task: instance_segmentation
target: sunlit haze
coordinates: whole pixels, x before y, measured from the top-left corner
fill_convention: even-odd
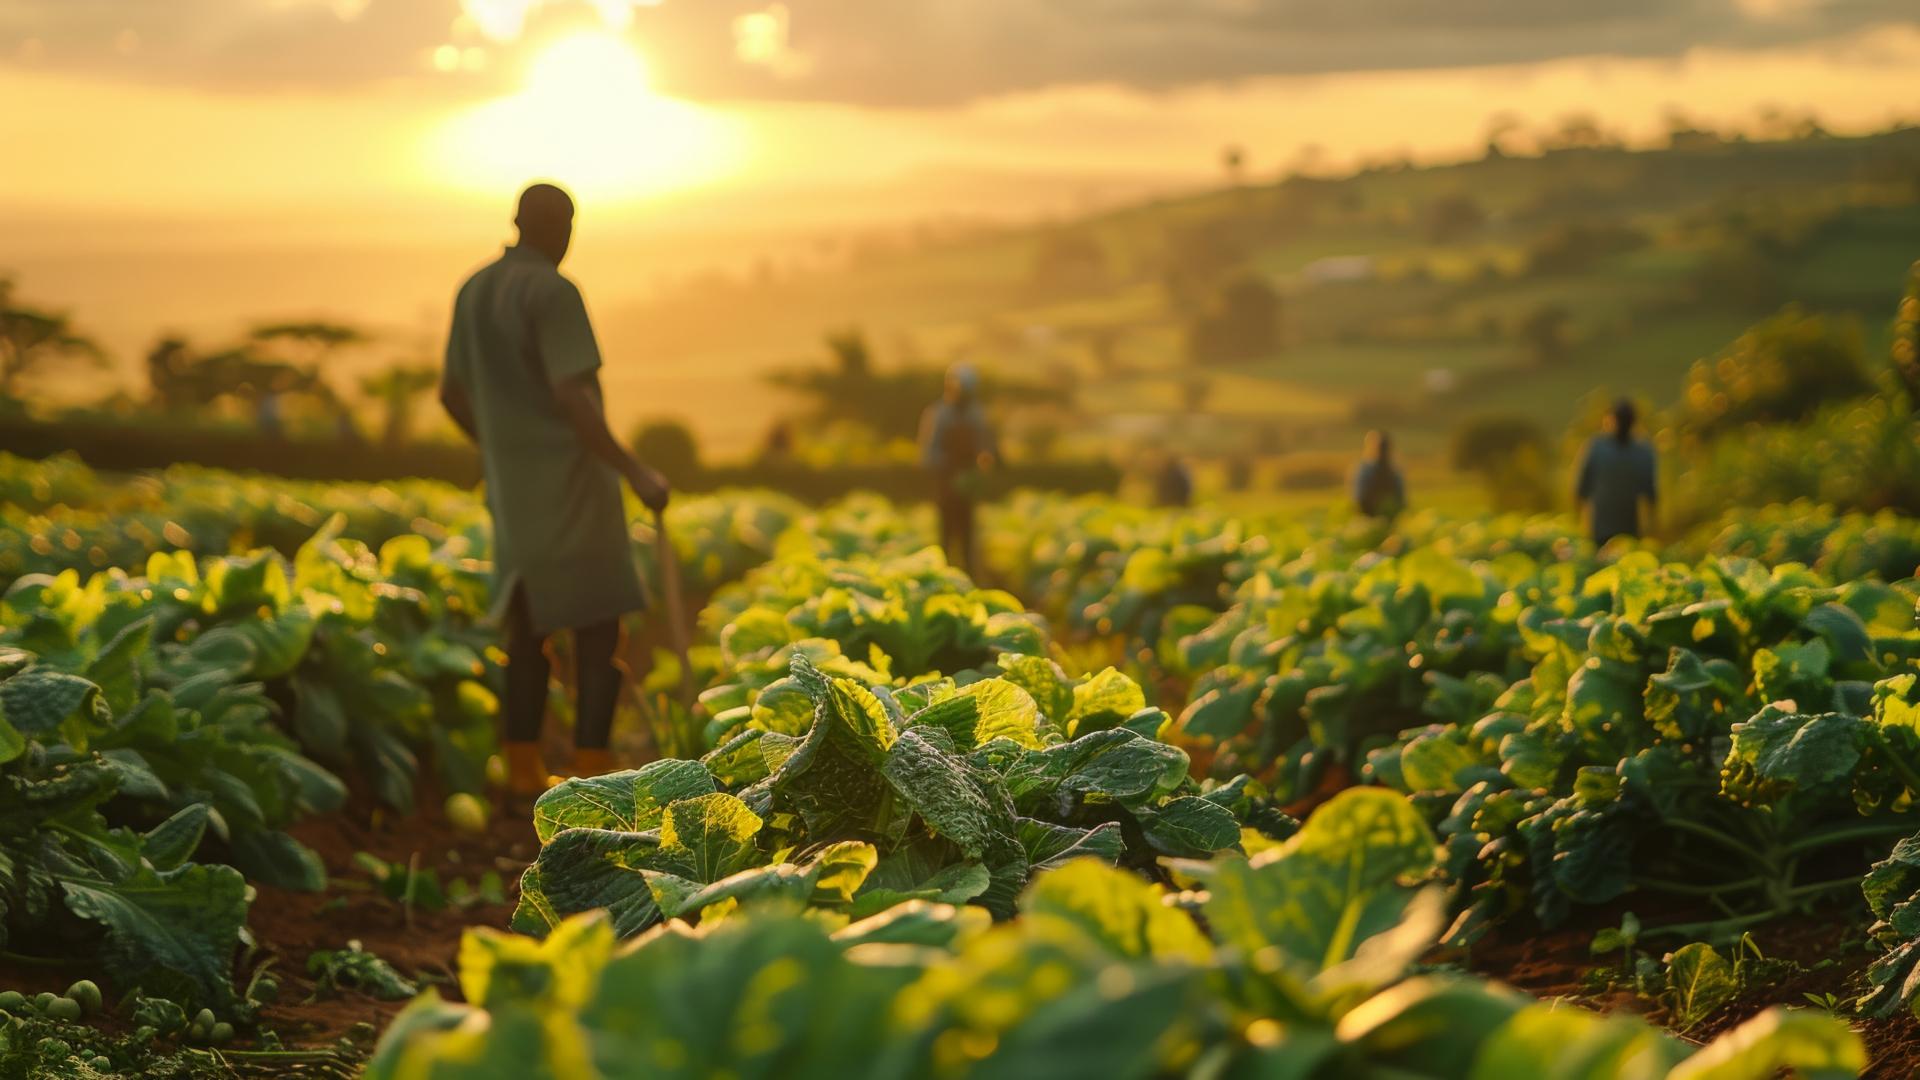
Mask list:
[[[0,268],[18,274],[38,299],[81,312],[124,367],[161,326],[210,334],[270,313],[331,312],[431,339],[456,275],[508,239],[511,197],[530,178],[568,184],[582,207],[572,269],[603,309],[648,295],[665,281],[818,251],[822,237],[941,223],[1051,220],[1219,182],[1221,147],[1241,146],[1248,179],[1341,172],[1377,160],[1444,161],[1478,157],[1494,129],[1525,154],[1535,133],[1582,114],[1632,145],[1660,145],[1674,116],[1733,132],[1810,114],[1836,133],[1878,130],[1913,111],[1920,21],[1901,4],[1731,1],[1688,15],[1477,4],[1471,25],[1452,25],[1396,4],[1360,4],[1312,16],[1256,0],[1185,5],[1003,2],[746,4],[722,9],[701,0],[202,0],[164,5],[128,0],[14,0],[0,7],[0,101],[0,143],[14,149],[0,175]]]

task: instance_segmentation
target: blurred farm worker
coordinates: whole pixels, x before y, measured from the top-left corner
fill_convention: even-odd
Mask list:
[[[995,466],[998,455],[996,437],[981,405],[978,374],[969,364],[957,364],[948,372],[943,399],[930,407],[923,416],[920,438],[923,465],[931,475],[940,522],[940,543],[950,563],[971,575],[975,569],[975,504],[980,495],[983,474]]]
[[[1361,515],[1390,521],[1404,509],[1407,501],[1404,478],[1392,461],[1391,437],[1384,432],[1376,430],[1368,433],[1362,458],[1353,475],[1352,488],[1356,509]]]
[[[1614,405],[1609,420],[1610,430],[1595,436],[1588,445],[1578,473],[1576,504],[1589,508],[1591,533],[1597,546],[1617,536],[1639,537],[1642,533],[1641,504],[1643,499],[1650,510],[1656,503],[1656,457],[1650,445],[1632,436],[1637,417],[1634,405],[1624,398]]]
[[[1168,454],[1155,480],[1155,505],[1164,508],[1186,508],[1190,506],[1193,498],[1193,478],[1190,470],[1184,461],[1176,455]]]
[[[661,475],[634,457],[608,429],[598,373],[602,360],[580,290],[558,268],[571,243],[573,200],[557,186],[535,183],[520,196],[517,214],[518,242],[473,275],[457,293],[440,395],[447,412],[480,449],[494,536],[495,612],[504,615],[508,659],[505,702],[505,750],[511,792],[526,796],[544,790],[547,774],[537,746],[551,677],[545,645],[549,635],[571,629],[578,667],[574,775],[610,772],[609,733],[623,674],[614,664],[624,614],[644,607],[620,486],[623,478],[649,508],[664,508],[670,491]]]

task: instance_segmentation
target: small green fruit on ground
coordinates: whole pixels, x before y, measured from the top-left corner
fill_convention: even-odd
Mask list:
[[[34,996],[33,1002],[36,1009],[41,1012],[45,1012],[55,999],[57,995],[50,992],[42,992]]]
[[[235,1034],[233,1026],[226,1022],[218,1022],[211,1026],[209,1037],[210,1043],[216,1046],[223,1046],[231,1042]]]
[[[104,1056],[97,1056],[89,1063],[91,1068],[98,1072],[106,1073],[111,1072],[113,1068],[111,1060]]]
[[[77,981],[68,988],[65,996],[78,1002],[85,1014],[92,1015],[101,1012],[103,1007],[103,996],[98,986],[91,980],[82,979]]]
[[[449,823],[457,830],[474,835],[484,834],[487,830],[489,815],[485,804],[477,797],[468,793],[457,793],[445,799],[444,810]]]
[[[22,992],[11,990],[0,992],[0,1010],[11,1013],[16,1012],[24,1008],[26,1004],[26,999]]]
[[[82,1018],[83,1010],[80,1003],[69,997],[57,997],[48,1006],[45,1011],[50,1018],[68,1022],[77,1022]]]

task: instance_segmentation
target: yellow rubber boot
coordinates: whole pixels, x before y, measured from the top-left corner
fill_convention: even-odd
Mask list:
[[[576,748],[570,772],[571,777],[590,777],[603,775],[616,770],[612,752],[606,748]]]
[[[548,788],[548,774],[541,757],[538,743],[533,741],[521,742],[506,742],[503,746],[507,767],[507,785],[511,795],[536,798]]]

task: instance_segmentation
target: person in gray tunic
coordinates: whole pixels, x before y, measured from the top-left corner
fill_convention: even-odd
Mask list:
[[[948,371],[943,398],[923,412],[920,439],[922,463],[934,482],[934,499],[939,514],[940,542],[950,564],[971,575],[975,572],[975,504],[980,495],[983,474],[996,466],[998,456],[997,438],[980,400],[979,377],[973,366],[960,362]]]
[[[544,790],[547,774],[537,746],[551,676],[544,643],[554,633],[571,629],[578,668],[574,776],[611,772],[608,738],[622,676],[613,661],[621,635],[620,616],[644,607],[643,590],[635,569],[621,484],[623,478],[650,509],[664,509],[670,493],[663,477],[634,457],[608,430],[599,376],[601,357],[580,290],[557,269],[570,247],[574,208],[571,196],[551,184],[535,184],[520,195],[517,213],[518,242],[470,278],[456,296],[440,397],[452,419],[480,449],[493,528],[496,614],[504,617],[508,658],[505,703],[505,751],[511,792],[525,796]]]
[[[1649,444],[1632,436],[1637,414],[1631,401],[1623,399],[1616,403],[1611,413],[1611,431],[1596,435],[1588,445],[1578,473],[1575,505],[1588,507],[1591,532],[1596,545],[1603,545],[1618,535],[1636,538],[1642,534],[1641,504],[1644,499],[1650,512],[1657,502],[1655,453]]]

